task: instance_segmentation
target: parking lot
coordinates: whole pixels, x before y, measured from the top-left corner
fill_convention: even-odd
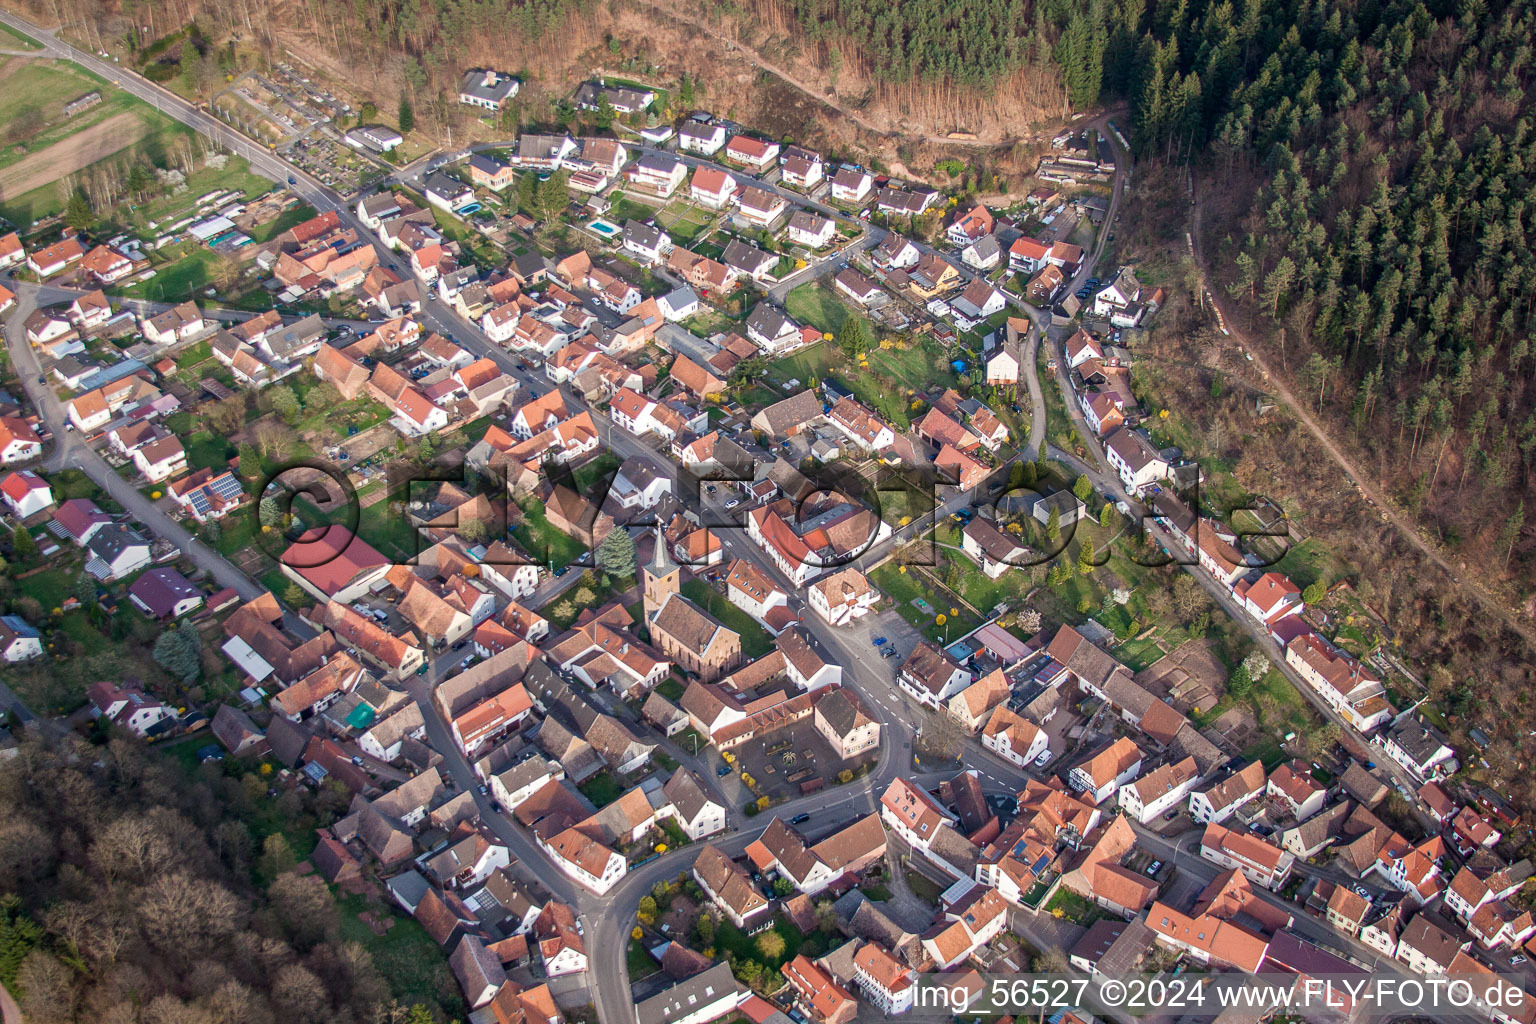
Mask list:
[[[760,792],[776,801],[801,795],[802,786],[820,779],[827,786],[835,785],[838,773],[843,770],[855,770],[861,763],[875,759],[879,750],[867,751],[858,758],[846,761],[836,757],[828,743],[815,728],[812,715],[751,740],[735,749],[739,767],[756,781]]]

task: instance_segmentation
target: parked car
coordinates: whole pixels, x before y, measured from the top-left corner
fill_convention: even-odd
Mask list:
[[[877,636],[872,639],[872,645],[878,648],[886,644],[889,640],[884,636]]]
[[[1525,964],[1527,961],[1527,957],[1521,954],[1514,955],[1516,956],[1511,957],[1509,962],[1511,966],[1519,966]]]
[[[717,777],[722,778],[728,776],[732,770],[729,765],[722,765],[717,771]]]
[[[1041,768],[1048,764],[1054,755],[1049,749],[1046,749],[1034,759],[1033,764],[1035,768]]]
[[[900,653],[893,647],[886,647],[881,652],[882,658],[890,658],[897,657]]]
[[[360,767],[364,765],[364,761],[362,757],[354,754],[351,758],[351,762],[355,765]]]
[[[740,505],[740,501],[736,499],[730,499],[724,506],[726,510],[731,510]]]
[[[1154,861],[1147,869],[1146,874],[1150,877],[1154,877],[1155,878],[1162,866],[1161,860]]]

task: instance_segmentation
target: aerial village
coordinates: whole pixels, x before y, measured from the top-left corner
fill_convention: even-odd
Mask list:
[[[648,89],[594,80],[571,101],[633,123],[615,136],[536,135],[407,168],[323,210],[294,191],[206,194],[147,238],[97,238],[71,228],[45,246],[0,237],[15,388],[0,395],[0,489],[18,560],[38,564],[36,616],[0,616],[4,659],[20,667],[54,659],[71,617],[97,606],[147,623],[156,661],[181,683],[93,679],[84,694],[98,727],[195,747],[198,761],[270,765],[270,787],[341,793],[345,809],[316,834],[307,864],[341,891],[374,894],[440,946],[475,1024],[633,1018],[640,1024],[837,1024],[909,1012],[924,975],[979,976],[1044,969],[1100,977],[1188,972],[1523,977],[1536,923],[1524,894],[1533,866],[1512,854],[1519,816],[1495,790],[1456,778],[1467,758],[1414,701],[1398,699],[1383,662],[1348,651],[1328,592],[1297,584],[1244,533],[1190,497],[1203,471],[1162,436],[1132,386],[1137,341],[1166,299],[1131,266],[1100,267],[1127,158],[1112,126],[1063,135],[1025,203],[995,211],[699,113],[677,122],[656,118]],[[1232,669],[1195,636],[1148,655],[1125,599],[1049,608],[1030,569],[1063,531],[1129,523],[1210,598],[1254,652]],[[152,255],[172,236],[237,261],[236,285],[268,301],[260,313],[198,293],[126,299],[123,288],[170,274]],[[1286,690],[1328,737],[1309,745],[1287,728],[1228,729],[1238,678]],[[459,101],[494,113],[518,91],[510,73],[466,70]],[[932,484],[927,506],[825,482],[904,473]],[[1046,453],[1044,389],[1101,473]],[[316,491],[316,459],[347,479],[361,514],[344,524]],[[930,535],[954,561],[950,579],[900,554]],[[387,153],[399,136],[361,126],[352,147]],[[1536,1010],[1489,1005],[1494,1020],[1530,1024]]]

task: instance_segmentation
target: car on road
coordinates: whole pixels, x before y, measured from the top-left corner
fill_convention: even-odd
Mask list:
[[[47,378],[47,374],[39,374],[37,378],[37,383],[42,384],[46,384]]]
[[[740,501],[736,499],[732,499],[724,505],[726,510],[731,510],[739,506]]]
[[[810,820],[811,816],[809,813],[802,813],[791,818],[790,824],[801,824]]]
[[[1511,966],[1519,966],[1525,964],[1527,961],[1527,957],[1520,954],[1518,954],[1510,958],[1509,962]]]
[[[297,181],[295,177],[290,175],[287,179],[288,185],[293,186],[297,186]]]
[[[364,766],[364,761],[362,757],[357,755],[353,755],[350,760],[355,766]]]
[[[488,786],[485,784],[481,784],[478,788],[478,792],[483,795],[488,794]]]
[[[553,572],[553,576],[558,577],[565,575],[568,570],[569,566],[562,566],[557,568]]]
[[[880,647],[886,644],[889,640],[884,636],[877,636],[872,639],[872,645],[876,647]]]
[[[717,778],[722,778],[728,776],[732,770],[729,765],[722,765],[717,771]]]
[[[1369,889],[1361,885],[1354,886],[1355,893],[1369,902],[1372,898],[1372,894]]]

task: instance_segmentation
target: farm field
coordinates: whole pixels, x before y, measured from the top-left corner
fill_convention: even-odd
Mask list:
[[[0,208],[0,215],[22,228],[63,210],[68,193],[57,183],[105,159],[122,154],[141,154],[153,161],[165,162],[173,141],[190,131],[96,76],[72,64],[41,58],[0,56],[0,90],[7,98],[0,114]],[[103,99],[71,117],[65,114],[66,103],[99,91]]]

